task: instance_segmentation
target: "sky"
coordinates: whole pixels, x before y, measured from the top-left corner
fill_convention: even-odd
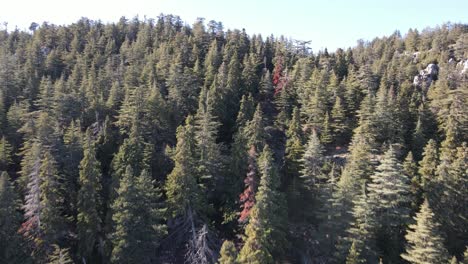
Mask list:
[[[122,17],[156,18],[160,13],[177,15],[190,26],[199,17],[203,17],[208,21],[213,20],[222,22],[226,29],[245,29],[248,34],[255,34],[283,36],[293,39],[311,41],[310,46],[314,52],[326,48],[330,51],[354,46],[359,39],[367,40],[391,34],[398,29],[403,36],[410,28],[422,29],[439,25],[446,22],[459,23],[468,23],[468,0],[446,0],[442,1],[428,0],[312,0],[235,0],[229,1],[213,0],[52,0],[4,0],[0,8],[0,22],[8,22],[8,31],[17,27],[21,30],[27,30],[32,21],[40,24],[45,21],[59,25],[65,25],[75,22],[82,17],[105,22],[116,22]]]

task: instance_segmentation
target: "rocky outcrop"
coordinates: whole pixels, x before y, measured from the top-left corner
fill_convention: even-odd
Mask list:
[[[439,72],[439,68],[437,64],[433,64],[431,63],[423,70],[421,70],[419,74],[414,77],[413,81],[413,85],[418,86],[424,88],[428,88],[431,84],[433,80],[437,80],[438,72]]]
[[[457,69],[460,69],[460,72],[461,74],[468,73],[468,59],[464,59],[466,60],[461,60],[461,61],[457,63]]]

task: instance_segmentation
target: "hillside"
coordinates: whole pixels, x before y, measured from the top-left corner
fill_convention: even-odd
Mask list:
[[[105,24],[84,18],[70,25],[32,24],[29,31],[0,32],[0,263],[377,263],[455,263],[468,260],[468,145],[468,25],[449,23],[422,31],[412,30],[402,35],[398,30],[390,36],[363,41],[346,50],[311,52],[305,42],[272,36],[249,35],[245,30],[224,30],[220,22],[199,20],[188,26],[178,16],[162,15],[154,19],[120,19],[117,23]]]

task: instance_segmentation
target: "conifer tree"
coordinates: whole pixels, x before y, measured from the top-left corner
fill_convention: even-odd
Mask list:
[[[161,224],[163,213],[158,202],[160,195],[154,187],[151,178],[145,169],[140,176],[134,175],[131,166],[127,166],[126,171],[122,178],[118,192],[118,196],[112,206],[114,211],[113,218],[115,225],[115,231],[113,232],[112,239],[113,246],[111,258],[111,263],[154,263],[155,259],[155,249],[159,245],[160,239],[165,233],[165,226]]]
[[[4,135],[0,140],[0,171],[6,171],[13,162],[12,157],[13,151],[12,147],[6,139]]]
[[[410,183],[407,175],[405,175],[401,164],[397,159],[393,147],[390,147],[383,157],[380,165],[376,168],[376,172],[371,176],[372,181],[368,186],[371,209],[376,215],[376,220],[378,224],[376,236],[377,236],[377,244],[384,253],[386,259],[397,261],[401,248],[401,235],[409,220],[410,212]]]
[[[203,89],[199,99],[199,107],[195,119],[195,132],[197,160],[197,173],[198,179],[205,192],[213,194],[219,182],[219,176],[223,169],[221,150],[220,146],[216,143],[218,131],[220,125],[212,113],[212,107],[209,102],[210,94]]]
[[[37,261],[43,261],[52,249],[52,244],[62,238],[64,230],[64,219],[61,212],[63,199],[62,192],[59,185],[60,179],[57,169],[57,163],[48,150],[43,148],[38,142],[34,142],[31,151],[31,160],[28,162],[33,162],[28,177],[27,192],[25,198],[25,203],[24,208],[26,221],[19,230],[31,244],[34,259]]]
[[[338,96],[335,97],[335,102],[331,111],[331,120],[330,125],[333,135],[334,138],[337,143],[341,143],[345,142],[348,137],[348,131],[349,129],[347,123],[345,111],[342,101],[342,99]]]
[[[442,225],[441,228],[446,236],[446,245],[449,252],[455,255],[461,255],[463,249],[463,242],[468,233],[465,223],[468,216],[468,211],[465,205],[468,200],[468,195],[466,191],[468,187],[468,176],[467,172],[468,156],[468,148],[466,143],[463,143],[461,147],[457,147],[455,156],[453,157],[454,161],[450,163],[446,160],[442,160],[445,158],[444,153],[441,153],[441,162],[438,167],[436,173],[436,177],[431,192],[428,196],[437,220]]]
[[[330,124],[330,120],[328,112],[326,112],[323,125],[321,126],[323,127],[321,133],[320,138],[321,142],[325,145],[328,145],[332,143],[334,139],[332,133]]]
[[[251,95],[242,97],[241,104],[236,123],[237,127],[237,130],[233,136],[234,140],[231,146],[230,161],[228,166],[229,172],[227,179],[225,181],[226,204],[233,213],[226,214],[227,218],[237,219],[238,206],[237,202],[239,197],[239,193],[242,192],[243,184],[246,173],[248,173],[249,160],[247,140],[245,133],[247,122],[251,120],[255,110],[253,99]]]
[[[407,175],[411,182],[412,206],[412,211],[413,211],[417,210],[419,206],[422,202],[422,195],[421,180],[420,176],[418,172],[418,167],[415,161],[414,161],[412,152],[410,151],[406,157],[403,163],[403,170],[406,175]]]
[[[137,176],[142,171],[143,167],[143,157],[145,146],[143,137],[141,134],[141,123],[134,118],[129,137],[124,140],[118,151],[115,155],[112,161],[113,180],[112,185],[113,191],[111,191],[111,199],[113,196],[113,192],[118,188],[118,184],[119,180],[124,174],[127,166],[131,165],[134,172]]]
[[[356,260],[358,260],[363,263],[368,262],[376,262],[376,247],[375,234],[377,226],[376,216],[369,199],[369,198],[364,185],[362,193],[355,198],[353,209],[352,208],[353,221],[350,227],[347,231],[349,235],[346,239],[351,246],[348,253]],[[347,244],[343,242],[340,246],[344,247]],[[353,244],[355,247],[353,250]],[[357,252],[353,253],[353,251]],[[355,254],[359,253],[359,255]]]
[[[250,219],[245,231],[245,242],[239,254],[238,259],[239,263],[272,263],[279,253],[285,250],[287,245],[285,238],[286,205],[284,204],[283,195],[279,189],[280,181],[279,176],[274,165],[271,151],[267,145],[263,151],[260,158],[260,169],[262,174],[258,191],[256,195],[256,203],[251,212]]]
[[[286,133],[287,138],[286,145],[284,163],[284,173],[282,181],[283,185],[287,187],[286,196],[287,194],[289,214],[293,219],[304,211],[300,209],[304,203],[304,199],[300,198],[303,193],[304,187],[302,186],[300,178],[301,176],[300,172],[302,167],[302,158],[304,154],[303,133],[300,118],[300,112],[298,108],[294,108],[293,115],[289,123],[289,127]]]
[[[421,187],[426,193],[430,193],[431,188],[432,188],[431,184],[435,179],[436,170],[438,165],[438,150],[437,145],[435,141],[431,139],[428,142],[424,150],[422,159],[419,163],[419,173],[421,177]]]
[[[303,142],[303,135],[301,123],[300,118],[300,113],[298,108],[294,108],[292,119],[290,120],[288,129],[286,133],[287,139],[286,143],[285,158],[285,170],[287,177],[291,180],[295,180],[299,177],[299,173],[301,166],[300,160],[302,156],[304,151]]]
[[[358,248],[357,244],[356,246],[356,241],[353,241],[346,259],[346,264],[355,264],[364,263],[364,262],[361,258]]]
[[[185,126],[180,126],[177,130],[177,144],[173,158],[175,164],[173,170],[168,176],[165,186],[169,211],[171,212],[173,216],[184,215],[190,211],[194,211],[199,212],[203,206],[201,202],[202,196],[200,188],[197,183],[196,174],[196,144],[194,132],[193,117],[189,116],[186,121]]]
[[[419,264],[426,263],[446,263],[448,259],[448,254],[444,246],[440,232],[439,225],[434,218],[434,214],[431,209],[427,200],[425,200],[415,218],[416,223],[409,226],[409,229],[405,237],[407,241],[406,249],[406,253],[402,254],[402,258],[411,263]]]
[[[234,243],[232,241],[226,240],[222,244],[221,248],[219,261],[218,259],[219,264],[237,264],[238,262],[236,261],[237,255],[238,253]]]
[[[419,117],[412,135],[412,149],[415,154],[415,156],[419,161],[421,158],[421,156],[424,148],[427,143],[426,135],[424,134],[422,122],[420,117]]]
[[[53,247],[54,248],[53,252],[49,255],[47,264],[72,264],[74,263],[71,257],[70,256],[69,249],[63,249],[58,246],[59,245],[54,244]]]
[[[64,149],[60,152],[64,154],[62,158],[63,160],[63,173],[65,180],[64,188],[66,189],[65,198],[68,202],[64,209],[68,214],[77,215],[77,196],[78,190],[79,168],[80,162],[83,157],[83,145],[82,134],[80,128],[80,123],[72,121],[69,126],[65,131],[63,138],[64,142]]]
[[[40,246],[42,244],[48,253],[51,249],[51,245],[63,237],[65,225],[65,220],[62,215],[63,205],[63,192],[59,184],[62,179],[59,174],[56,161],[48,150],[44,150],[43,156],[39,173],[40,183],[40,222],[41,238],[44,240],[39,242]]]
[[[20,226],[22,218],[18,210],[19,206],[19,201],[18,196],[9,178],[9,175],[5,172],[1,172],[0,177],[0,262],[7,263],[22,263],[26,262],[21,238],[18,234],[17,231]]]
[[[322,145],[316,133],[314,129],[308,141],[302,160],[303,168],[301,171],[301,177],[304,181],[308,189],[312,189],[316,188],[316,184],[320,182],[321,175],[321,171],[324,160],[324,155],[323,157],[324,150]]]
[[[247,139],[247,142],[248,146],[255,146],[256,149],[261,149],[265,146],[267,135],[265,131],[265,126],[266,126],[264,118],[262,109],[260,105],[257,105],[257,107],[253,116],[252,120],[248,122],[244,133]]]
[[[99,161],[96,158],[95,147],[90,129],[87,129],[84,147],[84,156],[80,164],[80,170],[78,198],[77,207],[78,205],[77,229],[79,241],[79,255],[84,259],[89,261],[97,243],[101,229],[101,220],[100,216],[101,212],[101,204],[102,200],[100,196],[101,188],[101,173]]]

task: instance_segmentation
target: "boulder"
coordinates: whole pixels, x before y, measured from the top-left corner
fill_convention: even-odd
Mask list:
[[[426,75],[430,75],[433,78],[437,76],[438,74],[439,69],[438,65],[434,64],[429,64],[424,71],[425,71]]]

